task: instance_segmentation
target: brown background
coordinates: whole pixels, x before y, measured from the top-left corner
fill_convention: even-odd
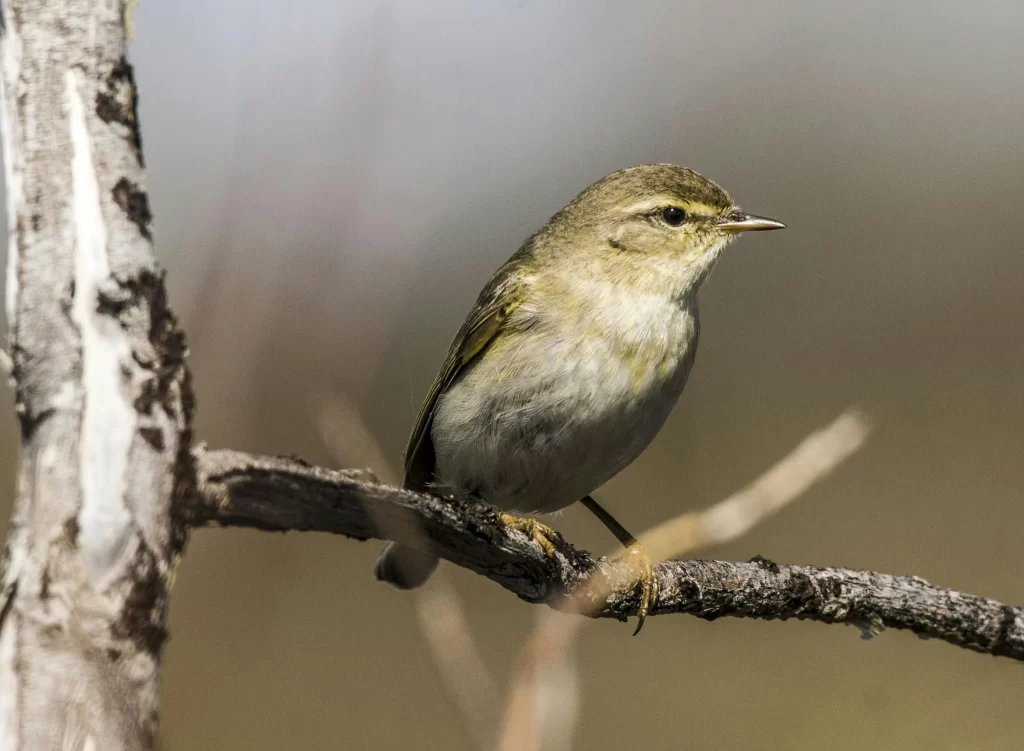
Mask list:
[[[789,230],[745,239],[728,252],[702,296],[703,341],[690,386],[665,430],[648,452],[603,491],[603,499],[631,529],[719,499],[747,482],[850,402],[866,408],[878,427],[867,448],[823,485],[742,540],[707,555],[867,567],[905,574],[1013,602],[1023,602],[1024,258],[1021,241],[1024,146],[1024,4],[1013,2],[738,2],[377,2],[142,2],[134,51],[159,255],[192,341],[201,437],[212,445],[336,461],[320,437],[320,399],[344,394],[358,405],[388,457],[396,461],[418,404],[453,333],[485,278],[526,236],[580,189],[613,168],[667,160],[693,167],[725,185],[746,209],[783,219]],[[377,545],[314,535],[211,531],[195,535],[174,591],[165,675],[163,735],[166,749],[470,748],[416,626],[411,600],[371,580]],[[578,749],[1019,749],[1024,679],[1020,666],[890,631],[867,643],[847,627],[666,617],[651,621],[640,638],[610,621],[587,628],[578,649],[583,690]],[[489,664],[502,683],[537,611],[472,574],[451,571]],[[13,484],[17,432],[8,396],[0,414],[0,513],[6,520]],[[555,525],[583,547],[604,551],[611,539],[583,510],[569,510]]]

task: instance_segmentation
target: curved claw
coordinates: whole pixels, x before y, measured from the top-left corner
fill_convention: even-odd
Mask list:
[[[522,532],[527,535],[543,549],[547,557],[553,559],[556,555],[556,544],[561,538],[560,534],[551,527],[531,518],[519,517],[504,512],[500,514],[501,523],[510,528]]]
[[[621,557],[615,559],[628,565],[633,576],[634,587],[638,583],[641,587],[641,598],[637,613],[638,622],[633,635],[637,635],[643,626],[646,618],[653,606],[657,603],[658,591],[658,581],[655,573],[654,562],[641,545],[637,543],[629,547]]]

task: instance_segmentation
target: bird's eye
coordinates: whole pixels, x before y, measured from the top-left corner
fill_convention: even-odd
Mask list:
[[[663,209],[661,213],[662,219],[671,226],[676,227],[680,226],[686,220],[686,212],[682,209],[674,206],[670,206]]]

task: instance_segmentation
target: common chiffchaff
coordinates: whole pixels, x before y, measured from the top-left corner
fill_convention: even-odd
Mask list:
[[[489,280],[455,338],[419,413],[405,456],[405,487],[442,495],[475,496],[508,511],[527,514],[553,512],[582,500],[626,546],[637,541],[588,495],[630,464],[657,434],[683,390],[694,359],[698,338],[697,294],[722,251],[740,232],[783,228],[783,223],[743,213],[720,186],[691,170],[668,164],[638,166],[615,172],[586,189],[535,233]],[[376,577],[402,588],[418,587],[432,574],[438,560],[433,554],[389,542],[377,562]],[[636,558],[641,591],[640,624],[657,595],[652,565],[641,550]],[[504,515],[507,525],[528,532],[551,555],[553,530],[534,520]]]

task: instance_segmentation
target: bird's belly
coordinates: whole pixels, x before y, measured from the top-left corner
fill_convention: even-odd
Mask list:
[[[486,354],[438,400],[432,428],[439,487],[458,493],[473,493],[500,507],[525,513],[545,513],[564,508],[595,490],[633,461],[646,447],[661,428],[684,387],[696,340],[684,331],[668,346],[660,339],[656,352],[636,351],[625,357],[614,354],[622,349],[599,337],[574,342],[522,334],[523,340]]]

